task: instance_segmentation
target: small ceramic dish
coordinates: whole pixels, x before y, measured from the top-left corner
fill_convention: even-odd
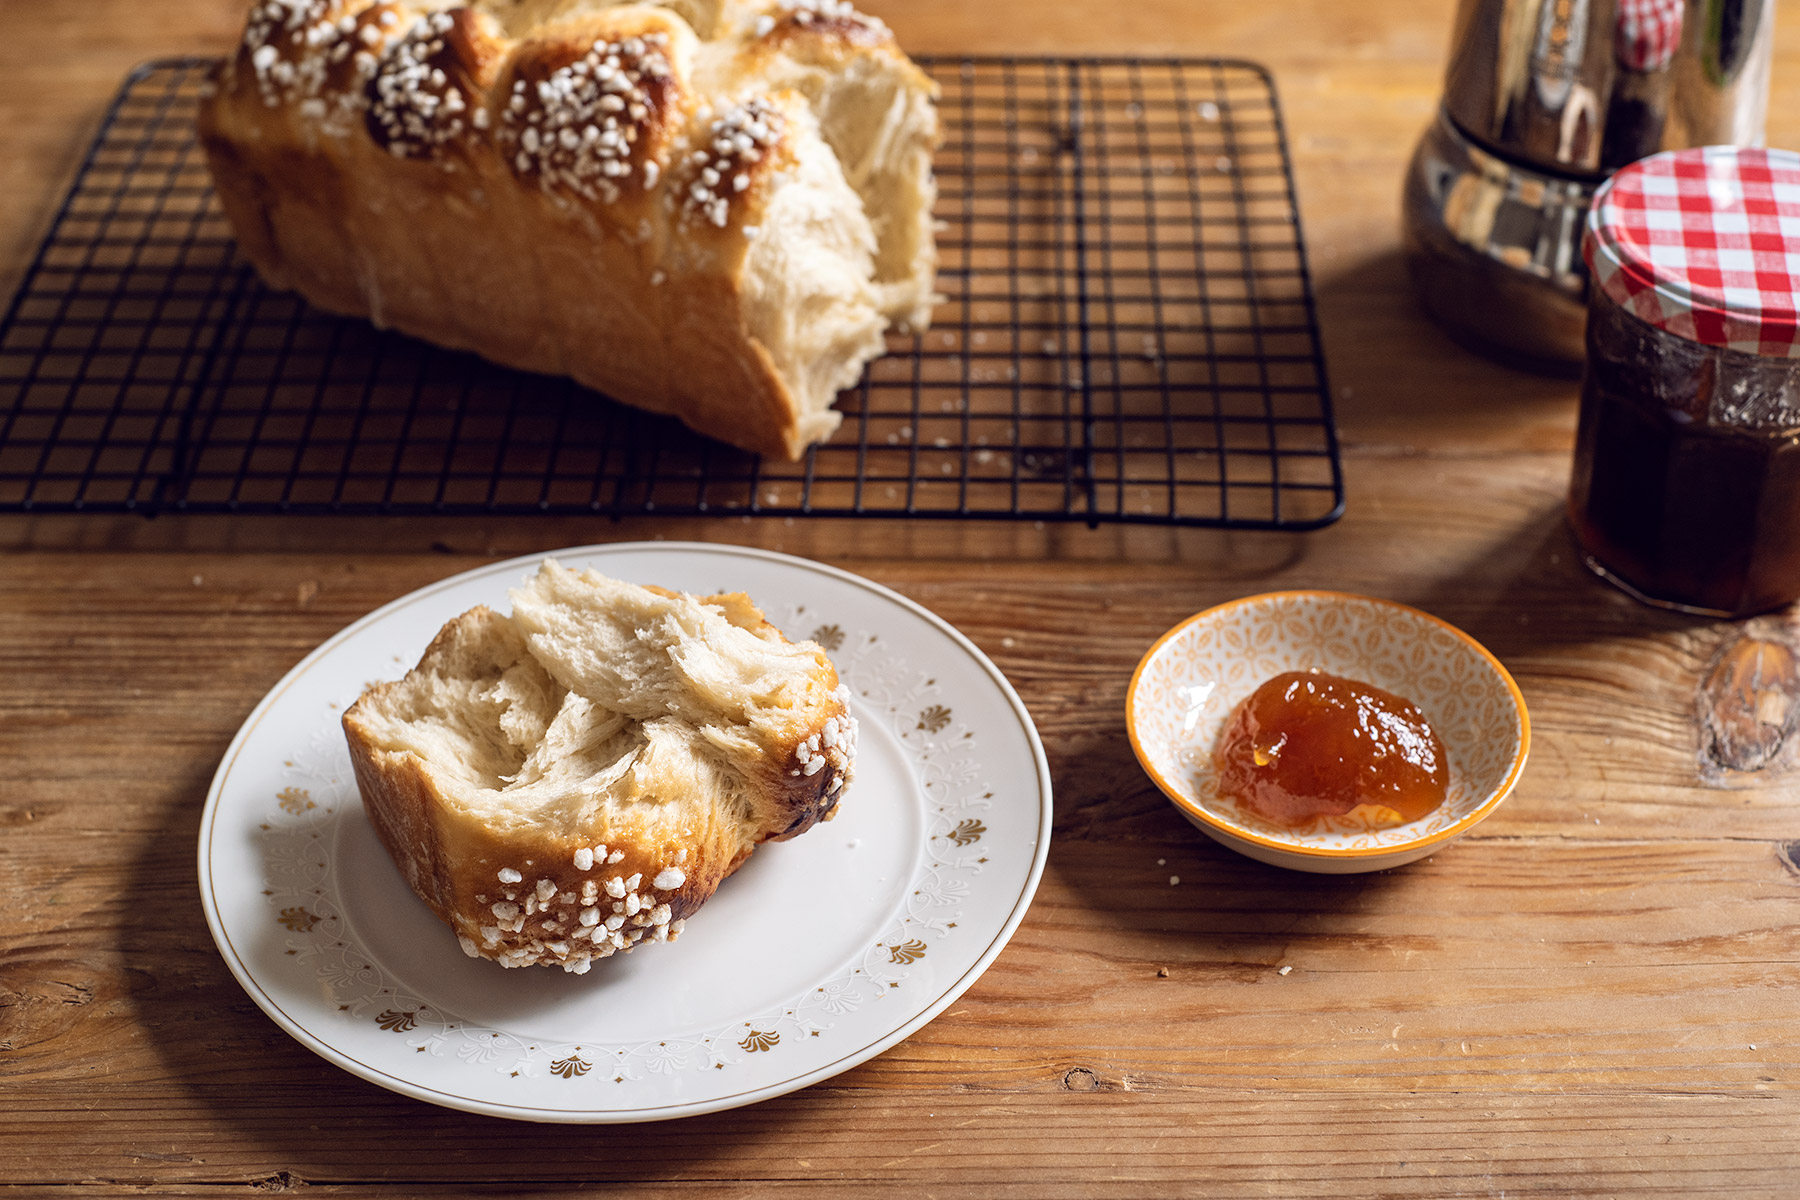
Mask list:
[[[1126,722],[1133,750],[1149,775],[1191,823],[1220,843],[1262,862],[1311,872],[1356,873],[1402,865],[1440,849],[1490,815],[1508,795],[1524,767],[1529,745],[1529,717],[1514,679],[1491,653],[1462,631],[1421,611],[1387,601],[1333,592],[1291,591],[1252,596],[1205,610],[1170,630],[1143,657],[1127,689]],[[1266,680],[1282,672],[1316,669],[1383,688],[1419,706],[1443,743],[1450,770],[1448,794],[1441,807],[1417,821],[1383,826],[1357,809],[1342,817],[1322,818],[1296,830],[1271,823],[1215,795],[1212,755],[1222,727],[1238,704]]]

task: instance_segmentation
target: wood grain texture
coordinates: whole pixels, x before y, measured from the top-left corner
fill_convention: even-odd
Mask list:
[[[1435,103],[1453,5],[1392,0],[1147,0],[1136,5],[870,0],[912,47],[928,50],[1243,54],[1274,68],[1286,108],[1345,448],[1350,509],[1341,523],[1309,536],[916,522],[0,517],[0,1195],[561,1195],[611,1184],[637,1196],[1087,1197],[1096,1195],[1789,1197],[1800,1191],[1800,780],[1783,775],[1724,790],[1701,785],[1694,689],[1734,626],[1651,613],[1591,580],[1576,562],[1560,515],[1574,419],[1573,388],[1463,355],[1414,309],[1396,250],[1399,171]],[[205,932],[193,862],[201,805],[225,745],[262,693],[322,639],[396,595],[493,558],[591,542],[655,537],[742,543],[820,558],[899,589],[959,626],[1006,671],[1040,726],[1058,794],[1054,844],[1039,897],[1011,946],[958,1004],[898,1048],[828,1083],[744,1110],[636,1128],[530,1127],[435,1109],[345,1075],[283,1036],[236,986]],[[1121,703],[1132,666],[1161,631],[1207,604],[1274,587],[1330,587],[1391,597],[1433,611],[1482,639],[1515,673],[1534,714],[1533,759],[1513,798],[1472,836],[1412,867],[1360,879],[1290,875],[1222,851],[1180,820],[1136,766],[1124,737]],[[4,0],[0,29],[0,290],[17,281],[106,102],[129,64],[162,53],[219,50],[235,34],[241,0]],[[1781,0],[1771,142],[1800,144],[1800,1]]]

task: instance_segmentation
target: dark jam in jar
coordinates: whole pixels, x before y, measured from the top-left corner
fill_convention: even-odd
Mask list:
[[[1316,671],[1282,673],[1265,682],[1236,708],[1223,730],[1213,758],[1219,795],[1274,823],[1291,827],[1369,806],[1369,815],[1387,825],[1416,820],[1441,806],[1448,788],[1448,762],[1441,742],[1415,704],[1372,685]]]
[[[1584,379],[1570,502],[1570,522],[1593,567],[1644,600],[1713,615],[1744,616],[1778,607],[1800,595],[1800,373],[1790,359],[1773,359],[1700,344],[1657,330],[1597,292],[1591,304],[1588,327],[1588,368]]]
[[[1800,269],[1800,154],[1756,148],[1711,146],[1656,154],[1620,169],[1597,190],[1588,216],[1582,254],[1591,276],[1586,342],[1587,360],[1569,501],[1570,522],[1589,568],[1647,603],[1713,616],[1744,617],[1800,600]]]

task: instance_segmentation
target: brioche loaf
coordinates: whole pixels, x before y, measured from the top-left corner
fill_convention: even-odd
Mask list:
[[[548,560],[529,583],[513,592],[511,617],[478,606],[447,623],[403,680],[371,686],[342,718],[355,773],[371,824],[413,890],[455,931],[465,952],[511,967],[542,963],[585,974],[593,961],[647,942],[674,940],[685,922],[762,841],[788,839],[833,816],[855,764],[856,723],[834,669],[816,643],[790,643],[743,594],[694,597],[567,570]]]
[[[219,198],[244,253],[273,287],[296,290],[314,304],[524,370],[569,376],[625,402],[679,417],[694,429],[755,452],[794,458],[840,424],[831,402],[883,348],[889,323],[922,329],[929,320],[935,264],[930,157],[939,135],[931,81],[900,51],[887,27],[840,0],[681,0],[633,4],[590,0],[256,0],[236,54],[222,64],[200,109],[199,129]]]

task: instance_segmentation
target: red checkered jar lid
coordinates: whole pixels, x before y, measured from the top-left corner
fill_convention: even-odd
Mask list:
[[[1670,62],[1681,43],[1685,0],[1620,0],[1616,23],[1615,53],[1620,63],[1628,69],[1644,73],[1660,70]]]
[[[1767,357],[1800,358],[1800,153],[1728,146],[1696,148],[1662,153],[1624,167],[1599,188],[1589,214],[1583,252],[1595,286],[1617,304],[1654,327],[1684,339]]]

